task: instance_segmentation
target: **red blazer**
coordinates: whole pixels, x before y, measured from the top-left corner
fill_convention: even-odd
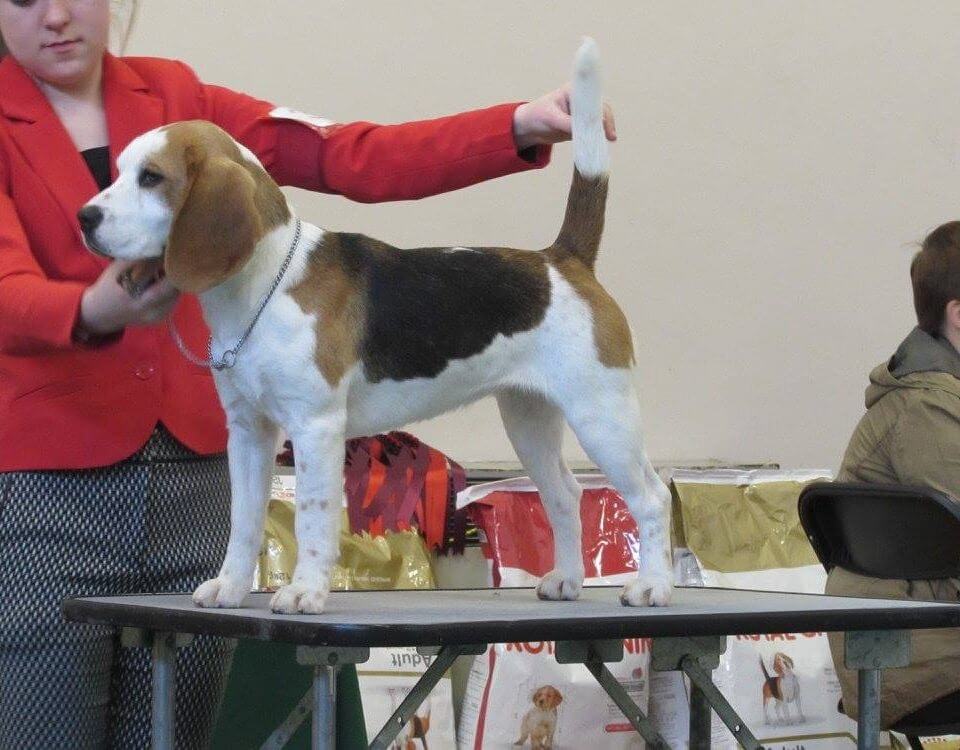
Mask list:
[[[83,468],[110,465],[136,452],[161,420],[180,441],[201,454],[221,452],[226,446],[225,420],[208,370],[189,364],[173,345],[165,325],[127,328],[117,341],[95,348],[82,348],[70,340],[83,290],[96,279],[107,263],[84,249],[75,216],[79,208],[98,191],[88,168],[40,90],[9,55],[0,64],[0,471]],[[270,116],[272,104],[219,87],[203,84],[187,66],[175,61],[146,58],[118,58],[106,55],[103,66],[103,87],[113,173],[117,155],[135,136],[162,124],[188,119],[210,119],[254,151],[277,182],[369,202],[420,198],[547,163],[549,150],[541,147],[529,161],[517,155],[512,135],[514,103],[429,121],[387,126],[363,122],[325,127]],[[207,333],[196,298],[184,297],[173,314],[180,332],[195,352],[205,352]]]

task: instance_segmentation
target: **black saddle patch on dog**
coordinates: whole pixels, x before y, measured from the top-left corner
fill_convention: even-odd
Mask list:
[[[781,682],[778,676],[774,676],[766,679],[766,684],[768,685],[770,693],[775,699],[782,701],[783,697],[781,687]]]
[[[345,258],[351,258],[349,273],[359,273],[365,288],[366,322],[360,353],[366,377],[372,382],[437,376],[453,360],[466,358],[482,352],[498,334],[508,336],[531,329],[542,321],[551,296],[545,257],[537,252],[498,248],[467,249],[451,248],[398,249],[361,235],[341,234],[337,236]]]

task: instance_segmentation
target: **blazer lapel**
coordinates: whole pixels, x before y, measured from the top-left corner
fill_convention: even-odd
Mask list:
[[[112,179],[116,178],[116,160],[122,150],[136,137],[163,124],[165,120],[165,109],[163,101],[150,93],[148,86],[138,73],[119,58],[106,54],[104,61],[104,104],[107,116],[107,123],[110,140],[111,172]]]
[[[79,226],[75,217],[80,207],[98,192],[98,188],[82,157],[51,106],[36,84],[22,68],[8,55],[0,64],[0,109],[8,122],[8,131],[40,179],[45,183],[80,240]],[[137,135],[163,123],[163,102],[151,95],[145,82],[129,66],[108,53],[104,58],[103,93],[107,119],[112,177],[116,177],[116,156]]]
[[[78,208],[97,192],[96,184],[85,163],[58,117],[34,81],[11,57],[7,56],[0,64],[0,88],[4,93],[0,100],[0,107],[8,121],[8,131],[20,150],[39,178],[47,187],[62,210],[68,223],[75,228],[79,239],[79,227],[75,218]]]

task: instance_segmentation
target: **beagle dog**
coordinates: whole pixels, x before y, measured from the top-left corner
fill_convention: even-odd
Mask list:
[[[260,542],[278,431],[283,429],[296,447],[298,557],[291,583],[274,594],[271,607],[279,613],[322,613],[338,548],[345,438],[385,431],[446,412],[491,394],[496,397],[507,433],[526,471],[539,489],[555,534],[555,564],[536,589],[542,600],[570,600],[578,597],[584,577],[579,508],[581,489],[561,456],[563,421],[568,422],[586,452],[623,496],[640,527],[640,571],[621,593],[624,605],[668,605],[673,587],[668,548],[669,494],[644,452],[637,395],[633,384],[634,350],[626,317],[595,277],[594,265],[603,228],[609,155],[603,130],[596,45],[588,38],[577,53],[571,99],[575,168],[562,227],[555,242],[544,250],[450,247],[399,249],[359,234],[334,232],[300,221],[254,154],[211,123],[192,121],[165,126],[139,136],[118,156],[119,179],[82,208],[79,217],[87,247],[110,258],[152,260],[181,291],[197,294],[211,332],[210,351],[216,387],[228,420],[232,502],[230,539],[221,572],[195,590],[194,601],[202,607],[238,607],[249,590]]]
[[[783,652],[777,652],[773,659],[773,667],[774,675],[770,675],[761,656],[760,663],[764,678],[762,689],[762,697],[764,721],[767,725],[771,723],[768,711],[768,703],[773,701],[777,718],[780,722],[792,723],[789,705],[795,702],[799,721],[804,723],[805,719],[802,708],[799,681],[794,671],[794,662],[792,658]]]

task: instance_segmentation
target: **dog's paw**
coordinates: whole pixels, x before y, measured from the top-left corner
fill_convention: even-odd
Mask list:
[[[249,591],[249,585],[241,585],[231,579],[217,577],[201,584],[194,592],[192,598],[196,605],[207,608],[236,608],[240,606],[244,598]]]
[[[279,589],[273,597],[270,605],[273,612],[283,614],[319,614],[323,612],[324,607],[327,596],[327,590],[302,584],[290,584]]]
[[[537,587],[536,591],[538,598],[545,600],[576,600],[581,593],[583,580],[582,576],[578,577],[564,575],[557,570],[553,570],[542,578]]]
[[[673,589],[671,577],[667,575],[642,575],[626,584],[620,596],[621,603],[625,606],[643,607],[650,606],[668,606],[671,600]]]

